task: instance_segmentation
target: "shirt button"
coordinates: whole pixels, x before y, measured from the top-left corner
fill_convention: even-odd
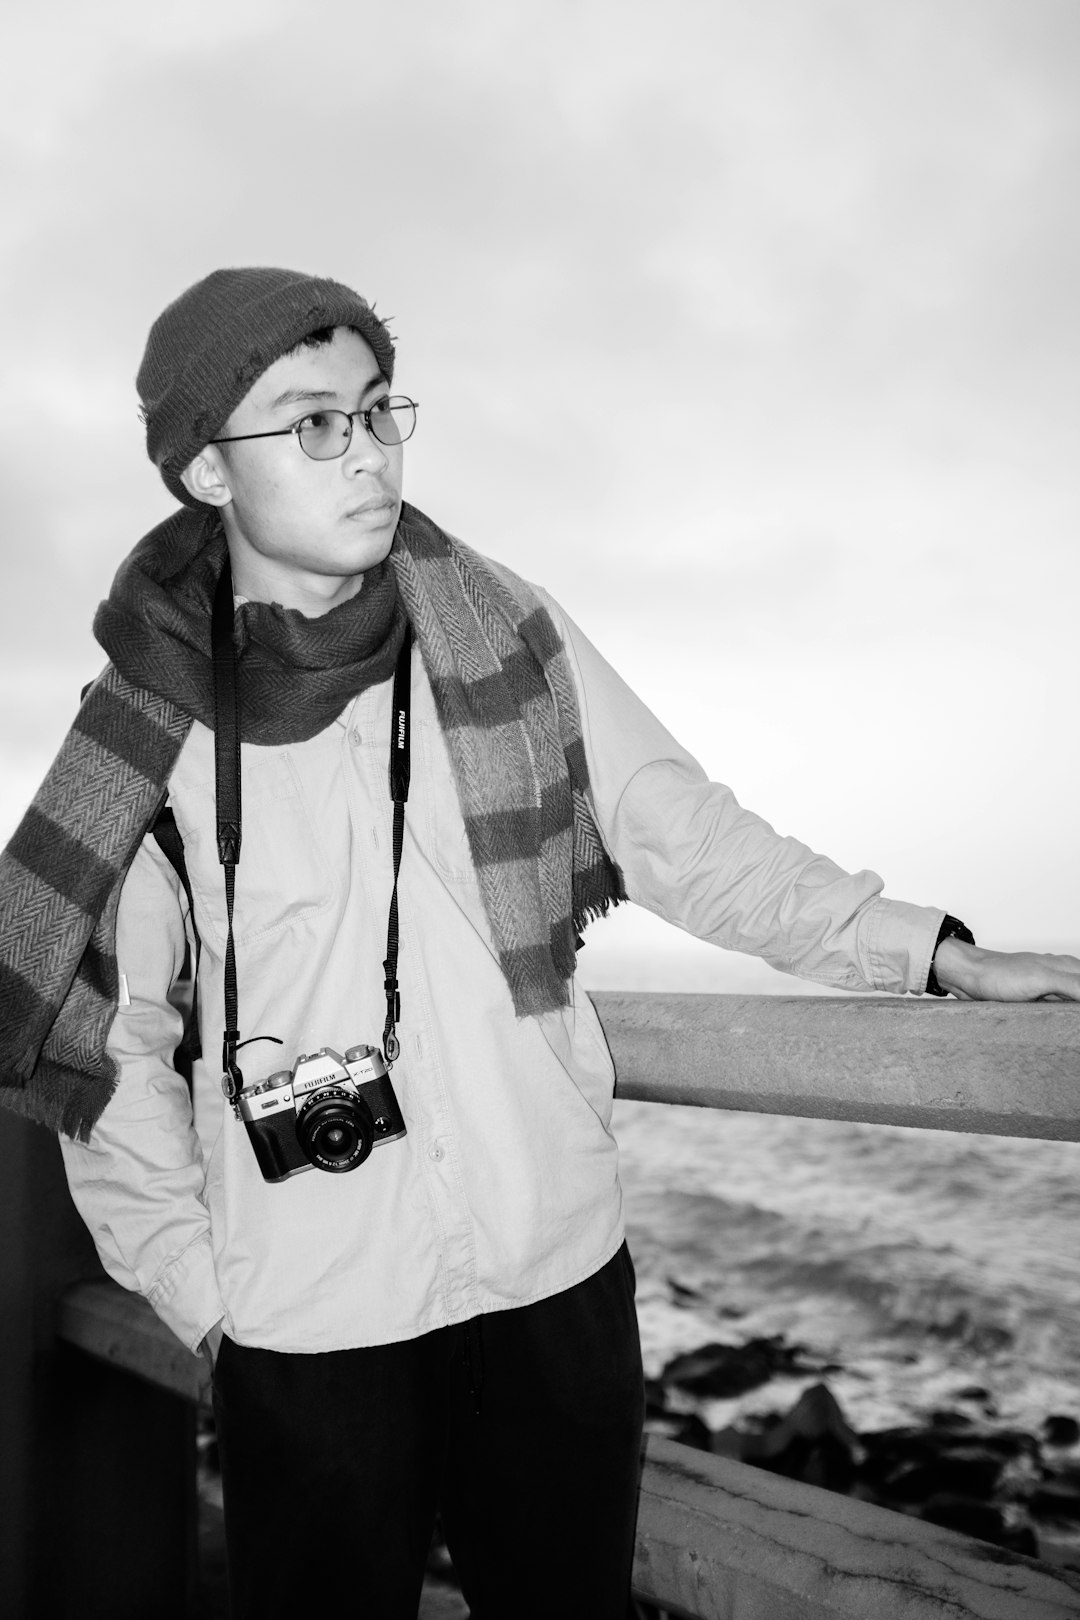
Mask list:
[[[359,746],[362,741],[362,736],[358,727],[352,726],[349,732],[349,740],[355,746]]]
[[[429,1148],[429,1155],[430,1159],[437,1162],[443,1157],[444,1150],[441,1144],[435,1143]]]

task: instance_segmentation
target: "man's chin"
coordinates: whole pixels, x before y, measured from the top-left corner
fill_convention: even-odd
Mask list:
[[[389,557],[397,527],[397,508],[384,523],[367,523],[363,527],[347,528],[344,535],[338,535],[334,561],[330,563],[327,572],[334,569],[337,564],[345,565],[350,573],[364,573]]]
[[[401,509],[397,505],[386,509],[380,509],[375,513],[362,513],[344,518],[345,536],[343,550],[352,553],[379,554],[379,561],[390,552],[396,530]]]
[[[372,567],[384,561],[389,555],[392,548],[396,531],[396,523],[388,525],[382,533],[371,537],[371,542],[365,549],[369,559],[364,567]]]

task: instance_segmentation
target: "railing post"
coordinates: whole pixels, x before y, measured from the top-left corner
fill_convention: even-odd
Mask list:
[[[0,1590],[8,1620],[50,1620],[54,1616],[79,1616],[81,1620],[185,1620],[191,1609],[195,1570],[194,1409],[189,1402],[58,1342],[55,1331],[56,1302],[63,1288],[80,1279],[102,1276],[92,1243],[70,1200],[56,1140],[41,1128],[0,1109],[0,1519]]]

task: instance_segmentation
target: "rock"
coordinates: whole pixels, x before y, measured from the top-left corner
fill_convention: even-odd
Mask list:
[[[1019,1430],[993,1430],[977,1428],[969,1422],[959,1424],[936,1422],[929,1427],[906,1426],[880,1431],[869,1431],[860,1436],[869,1456],[868,1466],[879,1471],[902,1464],[929,1463],[949,1454],[963,1454],[968,1448],[975,1447],[1003,1461],[1019,1456],[1038,1455],[1038,1443],[1034,1436]]]
[[[1044,1420],[1043,1431],[1043,1439],[1046,1444],[1057,1447],[1071,1447],[1080,1442],[1080,1423],[1073,1415],[1051,1414]]]
[[[948,1493],[943,1492],[932,1495],[923,1505],[919,1516],[927,1521],[997,1545],[1004,1545],[1006,1526],[1001,1509],[993,1505]]]
[[[954,1399],[978,1405],[984,1418],[995,1418],[998,1414],[998,1407],[990,1391],[981,1385],[971,1384],[954,1391]]]
[[[1012,1429],[997,1429],[978,1433],[974,1442],[984,1448],[992,1451],[1004,1459],[1039,1456],[1039,1444],[1036,1437],[1024,1430]]]
[[[861,1435],[864,1457],[856,1475],[859,1494],[884,1506],[914,1511],[932,1500],[999,1506],[1023,1502],[1040,1478],[1039,1447],[1034,1437],[1019,1429],[994,1431],[951,1421],[952,1415],[937,1413],[937,1421],[924,1428],[909,1427]],[[1000,1543],[1016,1548],[1014,1539]],[[988,1531],[981,1537],[994,1540]]]
[[[667,1409],[667,1399],[666,1390],[660,1380],[647,1378],[644,1382],[645,1396],[646,1417],[665,1413]]]
[[[1049,1480],[1032,1492],[1028,1500],[1029,1509],[1035,1516],[1076,1522],[1080,1522],[1080,1488],[1061,1480]]]
[[[805,1391],[789,1414],[770,1424],[761,1434],[745,1436],[741,1456],[744,1461],[804,1482],[843,1492],[854,1482],[859,1447],[858,1438],[846,1422],[840,1407],[825,1384],[818,1384]]]
[[[664,1367],[660,1379],[698,1397],[724,1398],[736,1396],[763,1385],[779,1373],[815,1372],[817,1368],[803,1363],[801,1346],[787,1346],[781,1336],[751,1339],[743,1346],[711,1343],[698,1350],[677,1356]]]
[[[955,1431],[971,1429],[974,1425],[974,1421],[968,1414],[949,1409],[936,1409],[929,1414],[929,1421],[934,1429]]]
[[[687,1307],[697,1304],[704,1303],[704,1297],[699,1290],[681,1283],[673,1277],[667,1276],[666,1282],[674,1304],[681,1307]]]
[[[662,1383],[655,1379],[645,1379],[645,1430],[649,1433],[656,1433],[696,1448],[706,1450],[710,1448],[711,1434],[703,1420],[696,1413],[671,1411],[667,1403],[667,1391]]]
[[[904,1470],[932,1464],[942,1449],[942,1438],[923,1428],[899,1427],[890,1430],[864,1432],[860,1437],[864,1450],[864,1462],[861,1472],[871,1481],[883,1482]]]
[[[717,1455],[740,1461],[745,1460],[746,1447],[755,1437],[734,1426],[728,1426],[720,1430],[711,1432],[709,1447],[710,1451]]]
[[[908,1503],[917,1503],[937,1494],[965,1497],[986,1501],[992,1498],[999,1484],[1003,1468],[1003,1458],[976,1445],[944,1452],[924,1462],[904,1463],[893,1473],[880,1480],[880,1488],[891,1500]]]
[[[1038,1540],[1033,1528],[1026,1524],[1015,1526],[1008,1524],[1001,1509],[993,1505],[946,1493],[939,1493],[930,1498],[923,1506],[920,1516],[924,1520],[1030,1557],[1038,1557]]]
[[[1080,1519],[1080,1458],[1043,1457],[1039,1437],[1020,1429],[992,1427],[993,1401],[988,1389],[974,1383],[958,1389],[956,1399],[980,1403],[980,1414],[944,1407],[929,1412],[925,1421],[857,1436],[825,1383],[810,1386],[787,1414],[769,1414],[710,1434],[698,1417],[671,1411],[667,1403],[670,1387],[700,1399],[731,1397],[759,1387],[776,1376],[824,1371],[810,1362],[804,1350],[777,1337],[751,1339],[742,1346],[713,1343],[672,1359],[647,1387],[649,1426],[720,1455],[908,1513],[1022,1554],[1040,1556],[1034,1518],[1071,1536]],[[1080,1421],[1060,1412],[1047,1417],[1041,1430],[1043,1443],[1059,1450],[1080,1444]]]
[[[1028,1524],[1007,1528],[1008,1540],[1006,1544],[1010,1550],[1026,1557],[1037,1558],[1041,1557],[1041,1550],[1039,1538],[1034,1526]]]
[[[646,1417],[645,1428],[647,1433],[656,1433],[697,1449],[708,1450],[712,1448],[713,1435],[701,1418],[693,1413],[667,1412]]]

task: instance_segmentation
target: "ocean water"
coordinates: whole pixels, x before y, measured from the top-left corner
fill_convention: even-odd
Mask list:
[[[638,1306],[647,1371],[654,1375],[671,1355],[714,1339],[734,1343],[758,1335],[781,1334],[842,1369],[827,1380],[855,1428],[871,1429],[922,1417],[973,1385],[985,1389],[997,1418],[1037,1431],[1048,1412],[1080,1413],[1080,1148],[1075,1144],[1047,1143],[622,1102],[615,1105],[630,1241],[638,1272]],[[811,1379],[774,1382],[734,1402],[716,1402],[706,1418],[715,1428],[748,1411],[783,1409]]]
[[[1047,1413],[1080,1414],[1080,1143],[1045,1142],[616,1101],[615,1116],[646,1368],[654,1376],[670,1356],[712,1340],[739,1343],[753,1336],[779,1334],[838,1367],[826,1379],[855,1428],[866,1430],[924,1418],[935,1408],[950,1406],[1038,1432]],[[755,962],[649,932],[650,920],[590,956],[596,929],[582,958],[582,975],[593,989],[821,993]],[[713,1401],[702,1415],[715,1428],[754,1412],[787,1410],[813,1375],[774,1381],[733,1401]]]

